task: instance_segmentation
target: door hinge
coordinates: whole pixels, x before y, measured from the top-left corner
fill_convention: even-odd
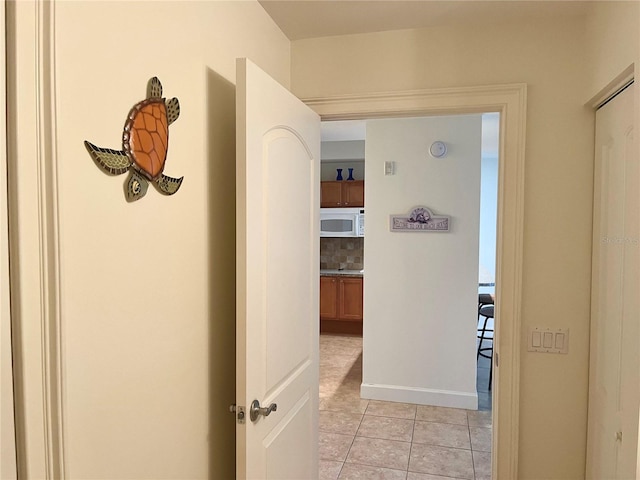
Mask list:
[[[237,422],[239,424],[245,424],[245,407],[243,406],[237,406],[234,404],[229,406],[229,410],[230,412],[235,413]]]
[[[497,352],[496,351],[494,355],[495,359],[495,366],[498,367],[499,367],[499,353]]]

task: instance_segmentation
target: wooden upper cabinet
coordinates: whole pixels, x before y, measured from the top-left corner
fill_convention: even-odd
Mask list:
[[[364,181],[350,181],[344,183],[343,188],[343,199],[345,207],[364,207]]]
[[[321,207],[339,207],[343,208],[354,207],[364,207],[364,180],[357,180],[355,181],[327,181],[321,182]]]
[[[342,186],[343,182],[339,181],[326,181],[321,183],[321,207],[342,207]]]

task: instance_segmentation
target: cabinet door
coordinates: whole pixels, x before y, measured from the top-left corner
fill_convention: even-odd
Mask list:
[[[342,207],[342,184],[345,182],[333,181],[325,181],[321,183],[321,207]]]
[[[339,294],[339,315],[340,319],[346,320],[361,321],[363,318],[363,278],[343,278],[339,280],[340,291]]]
[[[324,319],[337,319],[338,315],[338,310],[337,306],[338,302],[338,280],[334,277],[321,276],[320,279],[320,317]]]
[[[349,181],[343,183],[343,200],[344,206],[353,207],[364,207],[364,181]]]

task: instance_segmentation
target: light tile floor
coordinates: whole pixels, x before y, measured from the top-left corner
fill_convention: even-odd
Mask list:
[[[362,337],[322,334],[320,340],[320,480],[453,480],[457,479],[482,480],[491,478],[491,412],[416,405],[361,399],[359,392],[362,375]]]

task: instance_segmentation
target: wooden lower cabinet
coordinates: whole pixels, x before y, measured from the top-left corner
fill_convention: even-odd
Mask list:
[[[340,278],[338,283],[339,287],[338,302],[338,318],[342,320],[355,321],[361,322],[363,318],[363,282],[362,278],[347,277],[345,278]]]
[[[363,279],[359,277],[323,276],[320,279],[320,326],[321,332],[332,333],[345,333],[362,334],[363,308]]]
[[[338,281],[337,277],[321,276],[320,279],[320,319],[338,319]]]

